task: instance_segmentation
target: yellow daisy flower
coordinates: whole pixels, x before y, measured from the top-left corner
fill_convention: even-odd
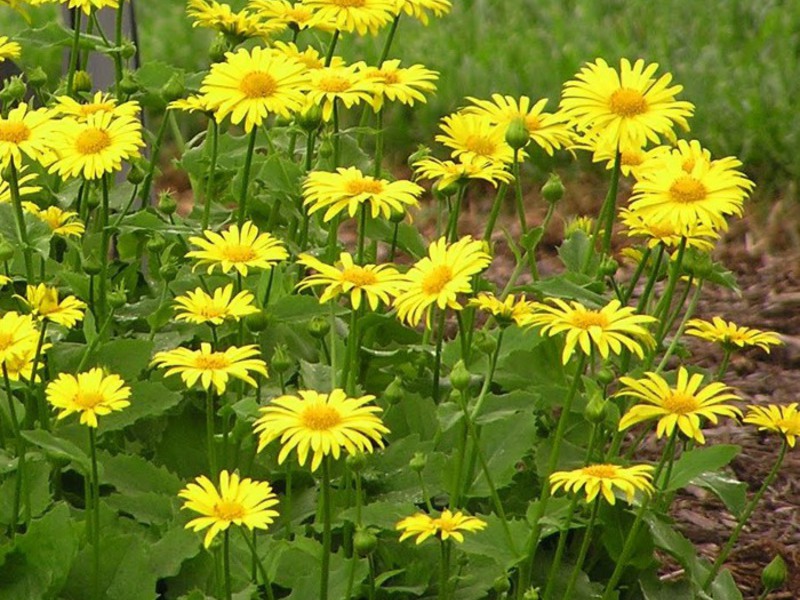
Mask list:
[[[457,298],[458,294],[468,294],[472,292],[472,277],[486,268],[492,260],[490,255],[484,251],[484,244],[467,236],[452,244],[448,244],[443,236],[429,246],[428,255],[414,264],[405,277],[405,282],[395,302],[398,318],[413,326],[418,325],[422,318],[426,317],[426,326],[429,326],[430,308],[435,305],[442,310],[449,308],[460,311],[462,307]]]
[[[321,69],[325,67],[325,57],[320,54],[316,49],[310,46],[301,51],[296,44],[278,41],[273,44],[272,49],[274,52],[301,63],[309,70]],[[336,67],[344,66],[343,58],[335,56],[332,60],[331,66]]]
[[[229,5],[211,0],[188,0],[187,7],[187,14],[194,19],[193,27],[201,27],[213,29],[242,41],[248,38],[266,38],[285,29],[285,25],[281,23],[265,21],[260,15],[254,15],[245,10],[235,12]]]
[[[38,178],[35,173],[25,173],[27,167],[23,166],[18,172],[17,182],[19,195],[21,198],[41,191],[41,187],[37,185],[27,185]],[[7,203],[11,202],[11,192],[10,183],[2,178],[0,174],[0,203]],[[23,207],[27,204],[33,203],[23,201]]]
[[[741,326],[729,321],[724,320],[718,316],[714,316],[710,322],[699,319],[693,319],[688,322],[685,333],[715,343],[719,343],[728,350],[740,349],[753,346],[758,347],[768,353],[770,352],[770,345],[779,345],[783,343],[777,333]]]
[[[513,176],[504,165],[486,158],[474,156],[469,158],[462,154],[456,162],[447,160],[441,161],[432,157],[423,158],[413,163],[413,167],[417,178],[435,180],[438,188],[445,188],[450,185],[464,182],[471,179],[481,179],[496,188],[499,182],[508,183],[513,182]]]
[[[493,94],[491,101],[470,97],[466,98],[474,105],[463,109],[463,114],[473,114],[486,118],[494,125],[500,127],[504,135],[509,125],[518,120],[524,123],[532,141],[542,148],[548,155],[553,156],[554,150],[572,146],[574,134],[568,123],[569,119],[566,115],[559,113],[545,113],[544,108],[549,100],[543,98],[532,105],[529,97],[523,95],[518,99],[511,96],[504,96],[500,94]]]
[[[213,112],[207,104],[205,96],[197,94],[169,102],[168,108],[174,110],[179,110],[190,113],[195,112],[202,112],[204,113]]]
[[[203,232],[204,237],[193,236],[188,239],[190,243],[201,248],[187,253],[185,257],[198,259],[197,266],[209,264],[207,272],[211,274],[218,265],[224,274],[234,269],[243,276],[247,276],[249,268],[268,269],[289,256],[283,243],[268,233],[261,233],[253,223],[248,221],[243,224],[241,228],[234,224],[227,230],[219,233],[209,230]]]
[[[729,158],[718,161],[696,161],[690,173],[684,170],[685,158],[679,154],[671,153],[654,157],[642,165],[630,199],[629,208],[648,218],[674,221],[682,226],[699,222],[715,229],[727,230],[726,216],[741,215],[743,203],[755,185],[734,167],[742,164]]]
[[[31,315],[23,315],[11,310],[0,317],[0,363],[7,363],[27,354],[32,348],[35,352],[40,336],[40,332]]]
[[[73,236],[81,236],[85,230],[85,225],[78,217],[78,213],[71,211],[65,211],[60,208],[55,206],[51,206],[45,209],[40,209],[35,204],[28,202],[24,202],[23,205],[26,211],[31,213],[44,222],[49,226],[53,234],[66,237]]]
[[[21,55],[21,46],[17,43],[9,40],[8,36],[0,36],[0,62],[3,62],[8,59],[18,59]]]
[[[668,146],[657,146],[650,149],[640,146],[620,141],[619,147],[620,155],[620,173],[626,177],[632,176],[636,177],[641,167],[654,157],[666,154],[670,151]],[[607,171],[613,169],[616,160],[617,146],[612,145],[607,138],[597,136],[589,138],[583,136],[574,147],[592,152],[592,162],[605,162]]]
[[[531,315],[534,305],[534,303],[525,299],[524,294],[517,298],[511,294],[502,300],[491,293],[485,292],[481,292],[474,298],[469,300],[468,305],[473,306],[492,315],[501,325],[508,326],[513,322],[519,325],[523,325],[527,316]]]
[[[563,488],[567,492],[578,493],[582,488],[586,495],[586,502],[590,504],[600,493],[610,505],[615,505],[616,500],[614,489],[618,489],[624,493],[628,503],[632,503],[636,492],[641,492],[646,495],[652,494],[654,490],[652,483],[653,472],[654,468],[649,465],[636,465],[629,467],[623,467],[611,464],[595,464],[570,471],[559,471],[550,475],[551,494]]]
[[[654,248],[662,242],[668,248],[678,248],[682,239],[686,238],[686,247],[692,247],[704,252],[710,252],[720,238],[719,232],[713,228],[701,222],[682,225],[676,222],[652,218],[637,211],[622,209],[620,213],[621,221],[628,229],[627,233],[628,237],[643,237],[647,239],[647,247]]]
[[[323,31],[331,31],[335,29],[334,23],[323,21],[315,9],[301,2],[290,2],[286,0],[251,0],[247,7],[260,14],[263,18],[275,21],[293,30],[300,31],[306,29],[313,28]]]
[[[21,103],[16,107],[10,110],[7,117],[0,117],[0,165],[5,168],[12,159],[16,167],[22,167],[22,154],[35,161],[45,165],[52,161],[52,151],[50,147],[50,142],[52,127],[52,112],[48,109],[29,110],[27,103]]]
[[[323,171],[314,171],[310,173],[303,185],[304,204],[310,215],[327,208],[323,218],[323,222],[328,222],[346,210],[350,217],[355,217],[362,205],[368,206],[372,217],[376,218],[381,215],[386,219],[390,218],[393,211],[402,212],[410,206],[417,206],[419,197],[424,189],[411,181],[401,180],[391,182],[365,175],[356,167],[340,168],[334,173]]]
[[[418,64],[403,68],[400,67],[400,60],[386,60],[380,67],[368,66],[363,62],[356,64],[365,78],[373,83],[374,93],[371,103],[375,111],[381,110],[385,100],[392,102],[396,101],[413,107],[415,100],[423,103],[427,101],[425,94],[432,94],[437,90],[434,81],[438,80],[438,72],[430,70]]]
[[[672,435],[677,425],[683,434],[701,444],[706,442],[700,426],[700,417],[705,418],[716,424],[719,416],[735,417],[741,415],[741,411],[736,407],[723,402],[740,400],[729,387],[719,382],[714,382],[702,388],[703,376],[699,374],[690,375],[684,367],[679,367],[676,386],[672,388],[663,377],[653,372],[646,372],[643,379],[635,379],[623,376],[620,381],[625,387],[618,392],[617,396],[630,396],[643,400],[646,404],[638,404],[629,409],[619,422],[619,431],[624,430],[640,422],[658,418],[656,436]]]
[[[119,411],[130,405],[131,390],[125,383],[121,377],[115,374],[106,374],[103,369],[93,368],[88,371],[74,375],[62,373],[47,385],[45,392],[47,400],[54,408],[62,410],[56,417],[61,420],[73,413],[80,413],[80,423],[95,428],[99,425],[96,417],[109,414],[113,411]]]
[[[613,300],[599,310],[589,309],[576,301],[566,302],[557,298],[549,298],[550,304],[535,303],[533,313],[523,319],[525,325],[540,326],[542,335],[554,336],[566,331],[566,336],[561,362],[567,363],[577,347],[586,355],[591,355],[592,347],[596,348],[603,359],[608,358],[610,353],[620,354],[624,346],[639,357],[643,357],[643,345],[649,345],[654,342],[650,332],[643,326],[656,321],[653,317],[645,315],[636,315],[633,307],[621,307],[619,300]]]
[[[102,178],[105,174],[121,170],[122,162],[140,156],[140,148],[144,146],[140,120],[124,117],[114,117],[112,113],[98,112],[81,122],[68,118],[60,120],[54,128],[54,134],[51,145],[58,157],[50,168],[50,173],[57,173],[63,177],[82,177],[88,180]]]
[[[329,395],[311,391],[298,391],[299,396],[285,395],[275,398],[267,406],[260,408],[261,416],[255,421],[254,430],[259,437],[258,452],[274,440],[280,437],[281,447],[277,463],[282,464],[292,450],[296,449],[298,461],[301,466],[305,464],[309,451],[314,452],[310,467],[312,472],[316,470],[325,456],[331,455],[335,459],[339,458],[343,449],[352,456],[360,452],[371,453],[376,445],[382,448],[384,444],[382,436],[390,432],[377,415],[383,409],[370,403],[376,398],[370,394],[357,398],[349,398],[343,389],[334,389]]]
[[[427,11],[431,12],[437,17],[441,17],[449,13],[452,7],[451,0],[395,0],[395,11],[397,15],[404,13],[417,19],[424,25],[427,26],[429,22],[429,16]]]
[[[241,347],[232,346],[222,351],[213,351],[210,343],[201,343],[200,350],[192,350],[181,347],[172,350],[157,352],[152,361],[153,365],[168,369],[164,377],[178,374],[189,389],[199,380],[203,388],[209,390],[212,384],[219,395],[224,393],[230,376],[239,379],[255,387],[257,384],[251,373],[256,373],[268,377],[266,363],[259,358],[260,350],[257,345],[248,345]]]
[[[90,15],[92,11],[108,7],[115,9],[119,7],[119,0],[56,0],[61,4],[66,4],[69,9],[81,9],[86,15]]]
[[[505,142],[505,131],[495,126],[488,118],[474,114],[454,113],[443,118],[440,128],[444,133],[435,136],[435,140],[452,149],[452,156],[456,158],[463,156],[468,160],[474,158],[481,158],[508,165],[514,162],[514,150]],[[525,152],[520,152],[521,157]]]
[[[214,325],[221,325],[225,319],[238,320],[242,317],[258,312],[258,308],[253,305],[254,295],[248,291],[242,291],[233,296],[233,284],[229,284],[222,288],[218,288],[213,292],[213,296],[209,295],[200,287],[174,299],[174,303],[180,309],[175,318],[197,324],[208,323]]]
[[[57,289],[40,284],[36,286],[27,285],[25,298],[18,297],[28,308],[34,318],[42,321],[46,320],[71,328],[84,318],[84,310],[88,307],[84,302],[71,295],[64,298],[59,302]]]
[[[792,403],[788,405],[748,406],[748,411],[742,422],[758,426],[758,431],[767,431],[780,434],[786,441],[790,448],[794,448],[797,438],[800,434],[800,414],[798,410],[798,403]]]
[[[648,140],[658,145],[661,135],[670,135],[675,124],[688,131],[687,118],[693,114],[695,108],[690,102],[676,100],[675,96],[684,89],[679,85],[670,86],[673,77],[667,73],[656,80],[654,76],[659,64],[652,63],[646,66],[644,60],[640,59],[633,64],[625,58],[621,59],[619,73],[599,57],[594,63],[587,63],[574,79],[565,83],[560,107],[574,122],[577,128],[591,136],[599,135],[606,138],[611,146],[616,147],[621,144],[643,147]]]
[[[269,483],[241,477],[237,474],[222,470],[219,476],[219,489],[205,476],[200,476],[179,492],[178,496],[186,501],[181,508],[191,510],[202,515],[186,523],[186,528],[197,532],[208,528],[204,541],[204,547],[208,548],[217,534],[228,529],[231,525],[245,526],[251,531],[255,529],[266,530],[279,514],[274,508],[279,502]]]
[[[11,355],[4,363],[10,381],[31,380],[33,376],[33,363],[37,353],[37,347],[33,345],[24,348],[19,354]],[[37,364],[37,372],[36,377],[37,381],[41,381],[42,377],[40,372],[45,363],[40,359]],[[44,343],[39,351],[43,354],[52,347],[52,344]]]
[[[58,96],[52,111],[63,116],[71,117],[80,122],[84,122],[92,115],[99,113],[109,113],[113,116],[131,119],[139,119],[141,108],[138,102],[130,101],[119,104],[110,94],[99,91],[94,94],[90,101],[85,103],[79,102],[69,96]]]
[[[308,80],[308,70],[302,63],[267,48],[256,47],[251,50],[242,48],[235,52],[226,53],[226,61],[213,64],[209,73],[204,79],[200,90],[207,106],[215,112],[215,119],[221,123],[229,114],[232,124],[244,123],[244,129],[248,132],[261,125],[270,114],[277,114],[287,118],[303,106]]]
[[[481,530],[488,526],[486,522],[476,517],[465,515],[460,511],[454,513],[446,508],[438,517],[432,517],[425,513],[419,513],[401,520],[396,524],[395,529],[403,532],[399,538],[401,542],[408,538],[416,536],[416,545],[420,544],[430,537],[436,536],[443,541],[452,538],[461,544],[465,539],[461,531],[476,532]]]
[[[331,66],[310,71],[310,87],[307,98],[309,103],[320,106],[322,110],[323,121],[331,121],[334,104],[337,100],[348,109],[363,102],[371,102],[375,93],[375,87],[374,82],[366,78],[359,70],[358,65],[344,66]]]
[[[364,35],[368,32],[373,35],[377,34],[381,28],[391,22],[394,16],[394,0],[359,0],[355,2],[351,0],[304,0],[304,5],[316,10],[318,17],[324,22],[331,22],[339,31],[350,32],[357,31],[359,35]]]
[[[402,276],[392,265],[355,265],[352,255],[346,252],[341,252],[338,264],[332,266],[324,263],[308,254],[300,254],[296,263],[319,272],[304,278],[296,288],[302,290],[321,285],[327,286],[318,300],[322,304],[343,294],[350,294],[350,301],[354,310],[359,310],[364,295],[372,311],[377,311],[379,303],[389,306],[392,297],[397,296]]]

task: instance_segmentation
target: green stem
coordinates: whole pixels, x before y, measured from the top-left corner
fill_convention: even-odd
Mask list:
[[[601,502],[599,497],[594,501],[590,518],[586,528],[578,555],[577,561],[573,569],[568,582],[566,590],[563,597],[568,600],[573,597],[571,595],[587,554],[593,531]]]
[[[435,354],[435,360],[433,368],[433,399],[435,404],[439,404],[440,398],[440,377],[442,357],[442,351],[445,329],[446,309],[439,309],[439,316],[437,330],[437,340]]]
[[[150,195],[155,175],[156,166],[158,162],[160,154],[160,150],[163,142],[168,124],[168,119],[165,113],[158,128],[155,140],[151,149],[150,161],[148,167],[148,171],[146,175],[141,189],[142,207],[144,208],[150,204]]]
[[[201,224],[202,230],[206,230],[209,226],[212,201],[212,191],[214,187],[218,154],[219,128],[215,118],[210,118],[208,131],[211,138],[211,150],[210,165],[205,188],[203,214]]]
[[[49,321],[46,318],[42,323],[39,339],[32,364],[31,379],[29,380],[28,389],[29,394],[33,395],[39,366],[42,355],[42,351],[46,337],[47,326]],[[43,394],[38,395],[39,400],[38,404],[39,420],[45,430],[50,430],[49,415]]]
[[[375,146],[374,169],[374,177],[377,179],[381,177],[382,166],[384,145],[383,118],[383,109],[381,108],[376,113],[376,135]]]
[[[92,503],[91,512],[93,523],[91,529],[93,538],[92,543],[93,549],[92,553],[93,557],[92,596],[95,600],[99,600],[100,596],[99,584],[100,564],[100,515],[99,492],[99,483],[96,446],[96,431],[94,427],[89,427],[90,457],[91,455],[91,473]]]
[[[9,161],[9,190],[13,206],[17,232],[22,249],[25,264],[27,283],[33,285],[34,281],[34,274],[32,252],[29,242],[19,188],[19,184],[17,168],[13,159]]]
[[[242,174],[242,182],[239,199],[237,221],[240,229],[245,221],[246,213],[247,195],[249,184],[250,174],[255,147],[256,139],[258,128],[253,127],[250,133],[245,161]]]
[[[330,302],[330,350],[329,352],[330,356],[331,378],[331,390],[337,389],[337,358],[336,335],[336,321],[334,303]]]
[[[13,399],[13,394],[7,368],[4,361],[2,367],[3,376],[9,408],[9,413],[11,420],[12,432],[16,441],[18,461],[14,495],[10,527],[10,536],[13,541],[19,520],[21,500],[25,483],[26,459],[26,445],[24,440],[21,435],[20,425]]]
[[[458,240],[458,221],[460,214],[467,187],[466,185],[461,185],[458,192],[454,206],[453,206],[448,219],[448,224],[446,234],[446,238],[449,242],[454,243]]]
[[[329,67],[331,65],[334,55],[335,48],[341,33],[338,29],[334,31],[333,36],[326,55],[325,63],[325,67]]]
[[[497,190],[492,206],[483,234],[483,240],[488,243],[491,241],[492,234],[502,206],[505,196],[507,192],[508,186],[505,182],[501,182]]]
[[[254,542],[241,527],[239,529],[253,556],[255,564],[260,574],[263,581],[263,587],[266,593],[268,600],[274,600],[274,596],[268,574],[259,556]],[[257,531],[253,530],[254,538]]]
[[[677,283],[680,277],[680,271],[686,247],[687,237],[682,237],[678,248],[677,255],[672,263],[666,289],[654,312],[655,317],[661,317],[658,331],[656,337],[656,350],[666,334],[667,315],[669,315],[670,310]]]
[[[736,543],[744,526],[748,521],[751,515],[766,491],[774,481],[783,462],[787,452],[788,444],[784,437],[779,455],[774,465],[759,489],[748,504],[738,519],[737,525],[720,553],[714,563],[703,585],[702,589],[706,591],[714,580],[719,571]]]
[[[218,475],[218,466],[216,453],[215,436],[215,412],[214,393],[210,387],[206,393],[206,437],[210,474],[215,477]]]
[[[230,527],[224,531],[223,546],[223,559],[224,587],[226,600],[232,600],[231,572],[230,567]]]
[[[343,379],[345,383],[345,389],[348,395],[354,395],[356,386],[359,367],[358,368],[359,325],[358,325],[361,314],[361,310],[351,309],[351,316],[345,356],[345,363],[343,366]]]
[[[82,11],[79,9],[75,9],[74,12],[75,18],[74,29],[68,74],[67,77],[67,87],[66,94],[73,97],[74,81],[75,71],[79,68],[80,39]]]
[[[641,314],[645,313],[652,291],[657,280],[665,251],[665,247],[663,243],[659,243],[651,272],[642,294],[637,304],[636,312]],[[629,295],[634,291],[632,286]]]
[[[450,544],[449,540],[440,540],[440,577],[438,595],[438,600],[447,600],[451,597],[448,592],[450,567]]]
[[[99,274],[98,297],[98,315],[100,320],[104,319],[107,312],[108,279],[109,271],[108,261],[109,257],[110,229],[108,226],[109,214],[109,193],[107,175],[101,176],[102,200],[100,218],[101,236],[100,259],[101,269]]]
[[[621,301],[623,306],[627,305],[637,284],[652,253],[652,248],[647,247],[644,252],[630,281],[627,289],[624,293]]]
[[[730,348],[725,348],[723,358],[715,375],[714,380],[719,381],[723,378],[726,373],[727,369],[729,365],[733,350]]]
[[[695,291],[689,305],[686,310],[683,318],[673,338],[671,343],[655,371],[657,373],[661,372],[674,352],[687,326],[688,322],[693,316],[698,304],[703,286],[704,281],[700,280],[695,287]],[[691,282],[688,282],[687,289],[691,287]]]
[[[395,221],[393,228],[393,232],[390,250],[389,255],[388,262],[393,262],[395,258],[399,233],[399,229],[400,223]]]
[[[422,476],[421,472],[417,471],[417,473],[424,502],[429,513],[432,514],[434,511],[426,485]]]
[[[357,236],[358,240],[357,245],[357,255],[356,259],[358,265],[364,265],[364,254],[366,233],[367,215],[367,207],[366,203],[361,205],[358,226],[358,231]]]
[[[604,205],[607,211],[605,215],[604,232],[602,251],[605,256],[610,253],[611,242],[613,231],[613,226],[615,219],[616,207],[616,203],[621,166],[621,153],[618,148],[616,153],[611,182],[609,189],[607,198]]]
[[[113,54],[113,58],[115,67],[115,84],[116,94],[119,99],[122,96],[120,86],[121,81],[123,77],[123,60],[121,52],[123,41],[123,21],[124,1],[120,1],[117,10],[115,17],[115,42],[116,50]]]
[[[394,19],[388,34],[380,57],[377,64],[380,69],[387,58],[397,30],[401,16],[401,14],[397,14]]]
[[[329,456],[324,456],[322,463],[322,500],[323,537],[321,563],[320,584],[320,600],[328,600],[329,575],[331,544],[331,525],[330,462]]]

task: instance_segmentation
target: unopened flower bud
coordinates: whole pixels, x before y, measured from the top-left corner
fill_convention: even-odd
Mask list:
[[[27,72],[27,80],[30,85],[35,88],[41,87],[47,84],[48,78],[46,71],[42,68],[36,65]]]
[[[600,384],[604,386],[607,386],[613,382],[615,378],[615,373],[611,368],[607,367],[602,367],[597,374],[597,379]]]
[[[362,558],[372,554],[377,547],[378,541],[377,537],[370,529],[358,528],[355,533],[353,539],[353,547],[356,553]]]
[[[213,41],[209,49],[209,57],[212,63],[222,62],[226,58],[225,54],[231,50],[231,44],[225,36],[221,34]]]
[[[559,175],[552,172],[548,179],[541,188],[542,197],[549,203],[554,204],[560,201],[563,197],[565,190],[565,188]]]
[[[532,587],[523,594],[523,600],[540,600],[539,588],[534,588]]]
[[[168,216],[174,214],[177,209],[177,202],[171,192],[168,190],[160,193],[159,196],[157,207],[160,212]]]
[[[454,182],[442,187],[437,184],[433,186],[433,193],[438,199],[443,200],[451,197],[458,193],[460,187],[459,183]]]
[[[275,372],[279,374],[285,373],[287,371],[292,367],[293,363],[284,344],[279,344],[275,348],[270,365]],[[264,313],[258,312],[253,315],[260,315]]]
[[[401,223],[405,220],[406,216],[406,211],[401,208],[397,208],[393,207],[391,210],[390,219],[391,222],[396,224]]]
[[[491,356],[495,351],[497,347],[497,341],[495,337],[486,333],[481,330],[481,335],[476,337],[474,341],[475,344],[478,349],[485,354]]]
[[[100,197],[96,190],[89,190],[85,197],[86,206],[87,206],[89,210],[93,210],[100,205]]]
[[[176,263],[172,261],[168,261],[163,264],[159,270],[160,275],[166,282],[170,282],[174,280],[177,276],[178,268]]]
[[[402,384],[402,380],[398,377],[395,377],[392,382],[388,385],[383,393],[383,398],[391,405],[399,404],[405,398],[405,391]]]
[[[5,262],[12,259],[15,253],[15,249],[8,241],[4,236],[0,235],[0,261]]]
[[[296,114],[296,118],[297,123],[305,132],[312,132],[317,130],[322,123],[322,111],[320,105],[314,104]]]
[[[123,44],[120,50],[120,55],[124,60],[128,60],[132,58],[136,53],[137,48],[135,44],[131,40],[126,40]]]
[[[73,90],[75,93],[86,92],[91,92],[93,85],[91,75],[87,71],[81,70],[77,70],[74,72],[73,85]]]
[[[417,150],[408,157],[407,162],[409,167],[413,168],[414,164],[419,161],[429,157],[431,153],[431,149],[427,146],[421,144],[417,146]]]
[[[140,91],[141,87],[139,83],[132,72],[128,71],[123,74],[123,76],[120,81],[120,91],[127,96],[132,95]]]
[[[89,256],[84,258],[81,266],[85,274],[92,276],[95,276],[99,274],[102,268],[101,264],[93,254]]]
[[[164,237],[160,234],[156,232],[147,242],[146,247],[148,251],[155,254],[159,253],[165,249],[166,245],[166,241]]]
[[[363,452],[359,452],[352,455],[348,455],[345,460],[346,464],[351,471],[355,473],[359,473],[362,472],[366,465],[366,456]]]
[[[509,124],[506,130],[505,137],[506,143],[515,150],[521,150],[530,142],[530,134],[526,126],[525,121],[522,117],[517,117]]]
[[[127,181],[133,185],[137,185],[141,184],[144,180],[145,176],[145,172],[138,163],[138,161],[132,163],[126,177]]]
[[[183,97],[185,92],[185,87],[181,78],[174,74],[161,88],[160,93],[163,100],[168,103]]]
[[[328,335],[331,326],[329,320],[319,315],[312,318],[309,322],[307,328],[310,335],[317,339],[321,339]]]
[[[787,578],[787,566],[781,555],[776,555],[774,559],[763,569],[761,576],[761,581],[764,589],[768,592],[776,590],[783,586]]]
[[[427,463],[427,454],[420,452],[416,452],[412,458],[409,463],[409,468],[413,471],[418,473],[422,472],[425,468]]]
[[[334,148],[332,143],[330,139],[324,139],[320,144],[318,149],[318,153],[319,157],[324,158],[330,158],[333,154]]]
[[[602,423],[605,420],[607,403],[602,394],[598,393],[599,394],[594,394],[584,409],[584,416],[589,423],[596,424]]]
[[[118,309],[124,306],[127,302],[127,298],[124,290],[120,289],[116,289],[108,293],[107,298],[109,306],[113,309]]]
[[[14,76],[7,80],[3,92],[4,99],[11,102],[15,102],[23,99],[26,93],[27,89],[26,85],[20,76]]]
[[[511,589],[511,583],[506,575],[501,575],[494,580],[493,584],[493,588],[495,592],[499,594],[503,594],[507,592]]]
[[[601,262],[599,269],[599,274],[604,277],[613,277],[616,273],[619,268],[619,263],[614,259],[610,257],[605,257]]]
[[[450,374],[450,382],[453,388],[460,391],[466,390],[470,384],[471,376],[463,361],[464,360],[459,360],[454,366]]]
[[[245,324],[249,332],[258,333],[266,329],[270,321],[270,313],[263,310],[258,312],[247,315],[244,320]],[[275,366],[275,357],[273,357],[273,367],[277,372],[279,368]],[[277,347],[276,352],[277,354]]]

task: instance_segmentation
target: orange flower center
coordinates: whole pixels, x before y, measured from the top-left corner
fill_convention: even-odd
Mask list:
[[[225,260],[235,263],[244,263],[253,260],[256,256],[255,250],[251,246],[241,245],[231,245],[221,249],[221,253]]]
[[[348,181],[345,186],[347,193],[353,196],[363,194],[377,195],[382,193],[384,187],[381,181],[371,178],[364,178],[362,179]]]
[[[367,75],[368,78],[373,79],[377,79],[381,80],[385,84],[396,84],[400,82],[400,79],[398,73],[394,71],[375,70]]]
[[[222,500],[221,502],[215,504],[213,511],[218,519],[226,521],[231,521],[244,518],[246,514],[244,507],[238,502],[226,500]]]
[[[6,142],[14,144],[18,144],[29,139],[30,135],[30,130],[24,123],[18,122],[4,122],[0,124],[0,142]]]
[[[305,428],[315,431],[328,431],[340,424],[342,420],[339,412],[334,408],[327,405],[318,405],[306,408],[301,415],[301,422]]]
[[[422,282],[422,290],[425,295],[438,295],[452,279],[453,274],[449,266],[445,265],[441,265],[433,268],[424,278]]]
[[[112,112],[115,108],[113,104],[109,103],[93,103],[91,104],[81,105],[78,110],[81,116],[87,117],[96,113],[101,112]]]
[[[690,176],[684,176],[679,178],[670,186],[669,191],[672,200],[679,203],[686,204],[704,200],[707,195],[707,191],[704,185],[696,179]]]
[[[469,135],[464,142],[465,147],[470,151],[481,156],[492,156],[496,151],[496,146],[495,142],[485,136],[475,135]]]
[[[634,167],[642,164],[643,154],[639,151],[634,151],[628,150],[621,152],[621,164],[625,166],[630,166]]]
[[[327,93],[342,93],[350,89],[352,85],[351,81],[349,79],[339,76],[333,75],[327,77],[321,78],[318,84],[320,90]]]
[[[364,7],[366,2],[365,0],[332,0],[332,4],[341,7],[346,8],[350,8],[352,7],[357,8]]]
[[[458,523],[454,520],[441,517],[433,520],[436,527],[441,531],[450,533],[458,529]]]
[[[274,94],[277,88],[277,83],[271,75],[262,71],[252,71],[244,76],[239,84],[239,89],[246,97],[251,99],[266,98]]]
[[[646,99],[639,91],[623,87],[613,92],[610,99],[610,108],[612,112],[622,117],[633,117],[645,113],[648,107]]]
[[[618,476],[617,468],[615,465],[607,464],[598,464],[596,465],[592,465],[585,467],[581,470],[584,475],[601,479],[612,479]]]
[[[700,404],[694,396],[686,393],[676,391],[672,393],[664,399],[663,406],[669,413],[676,414],[688,414],[693,412],[699,408]]]
[[[219,353],[215,352],[207,355],[200,355],[195,358],[195,368],[208,371],[222,370],[230,366],[230,363],[223,353]]]
[[[86,392],[80,391],[74,396],[74,402],[80,407],[85,410],[89,410],[92,409],[103,402],[103,395],[95,391]]]
[[[209,304],[201,307],[198,312],[200,316],[211,319],[226,316],[227,312],[227,307]]]
[[[580,311],[573,314],[570,320],[572,325],[580,329],[587,330],[593,327],[599,327],[603,329],[607,328],[609,324],[608,318],[602,313],[595,311]]]
[[[362,287],[375,284],[378,280],[374,272],[359,266],[344,268],[341,275],[343,280],[352,284],[356,287]]]
[[[75,142],[75,146],[78,152],[83,155],[97,154],[109,147],[111,144],[111,138],[107,132],[98,128],[90,127],[79,134]]]

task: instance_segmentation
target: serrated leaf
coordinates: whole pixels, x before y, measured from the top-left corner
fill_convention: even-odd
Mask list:
[[[60,438],[45,430],[29,430],[20,432],[22,436],[30,443],[43,450],[47,456],[60,461],[65,461],[74,463],[82,473],[88,473],[90,470],[90,458],[84,453],[82,449],[67,440]]]
[[[114,412],[99,419],[99,432],[104,433],[123,429],[142,419],[151,418],[162,415],[180,403],[184,397],[178,392],[169,390],[162,383],[146,381],[135,381],[130,384],[131,390],[130,405],[121,411]]]
[[[155,492],[172,496],[176,495],[184,483],[179,478],[165,468],[157,466],[151,462],[140,457],[126,454],[111,455],[102,451],[98,457],[103,467],[101,483],[111,485],[122,493],[132,493]]]
[[[96,355],[95,363],[106,367],[113,373],[120,375],[126,382],[135,381],[143,370],[148,367],[153,351],[153,342],[146,339],[117,339],[101,345]]]
[[[175,576],[179,573],[183,562],[196,556],[200,553],[202,548],[201,539],[197,534],[183,527],[179,526],[170,529],[164,534],[159,539],[150,549],[150,567],[154,574],[160,579]]]

